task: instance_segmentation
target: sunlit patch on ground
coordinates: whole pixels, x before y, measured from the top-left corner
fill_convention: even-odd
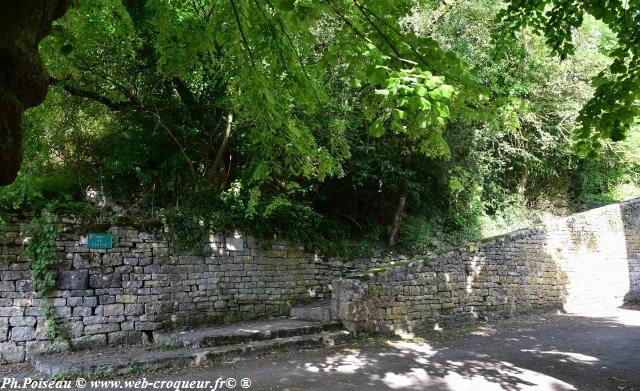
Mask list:
[[[523,349],[520,351],[524,352],[538,354],[552,355],[559,356],[558,360],[561,362],[566,362],[570,361],[578,363],[586,364],[591,365],[595,364],[599,359],[598,358],[583,354],[571,352],[555,351],[543,351],[532,349]]]

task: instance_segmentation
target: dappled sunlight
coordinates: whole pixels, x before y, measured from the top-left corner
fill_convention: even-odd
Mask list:
[[[451,389],[458,390],[508,390],[547,389],[576,390],[574,386],[544,374],[519,367],[509,362],[495,360],[485,356],[480,360],[452,361],[448,360],[444,363],[445,371],[444,379]]]
[[[399,328],[394,330],[394,334],[404,340],[410,340],[415,338],[415,334]]]
[[[473,292],[473,284],[475,279],[481,274],[482,270],[482,265],[479,261],[478,263],[479,257],[475,254],[468,266],[470,272],[467,273],[465,290],[469,294]],[[475,313],[473,314],[477,317]]]
[[[595,357],[579,353],[572,352],[552,351],[543,351],[532,349],[522,349],[519,351],[524,352],[538,354],[563,356],[557,359],[561,362],[568,362],[568,361],[590,365],[593,365],[600,360]]]
[[[476,330],[472,331],[468,334],[472,335],[486,337],[490,336],[496,333],[498,331],[493,327],[487,326],[483,326]]]
[[[387,345],[403,351],[409,351],[420,354],[424,356],[429,357],[433,356],[437,351],[431,347],[428,343],[420,343],[404,341],[388,341]]]
[[[379,381],[391,390],[423,390],[426,386],[440,385],[452,390],[548,390],[552,389],[559,390],[577,390],[574,386],[545,374],[518,367],[511,363],[503,361],[496,361],[487,356],[477,360],[467,360],[461,361],[453,360],[425,362],[423,366],[409,368],[405,371],[399,372],[385,372],[384,375],[374,374],[369,377],[373,381]]]
[[[430,377],[426,370],[422,368],[411,368],[408,372],[397,374],[399,373],[386,372],[382,378],[378,379],[379,375],[373,375],[372,380],[379,380],[391,389],[410,390],[423,390],[425,385],[430,384]]]
[[[592,311],[569,314],[563,315],[568,317],[575,316],[579,316],[585,318],[592,318],[597,319],[606,318],[609,322],[608,327],[627,326],[640,326],[640,311],[615,308],[599,308]]]
[[[543,373],[519,366],[509,361],[498,360],[490,355],[447,347],[439,348],[423,341],[400,341],[386,341],[385,348],[380,347],[368,349],[349,349],[335,353],[319,361],[300,364],[299,368],[308,374],[347,375],[367,378],[366,385],[388,390],[423,390],[430,387],[453,390],[506,390],[510,391],[534,389],[541,390],[576,390],[573,385]],[[591,364],[598,360],[593,357],[577,353],[535,349],[537,350],[522,350],[523,353],[533,353],[543,355],[561,355],[562,359],[581,364]]]
[[[536,372],[516,367],[509,363],[505,362],[501,362],[494,364],[480,362],[476,362],[477,373],[461,373],[453,369],[448,372],[444,379],[451,390],[467,390],[471,391],[476,390],[481,390],[485,391],[494,390],[576,390],[577,388],[572,385],[552,377]],[[503,379],[511,379],[507,382]]]
[[[307,372],[318,373],[328,373],[335,372],[345,374],[354,374],[359,370],[369,365],[373,364],[377,361],[364,355],[357,349],[352,349],[339,353],[327,357],[324,363],[305,363],[304,368]]]

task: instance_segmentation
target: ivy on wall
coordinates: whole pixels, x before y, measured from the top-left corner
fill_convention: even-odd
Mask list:
[[[40,217],[33,218],[26,234],[29,239],[25,248],[25,254],[28,260],[30,268],[32,272],[34,288],[37,293],[41,303],[41,308],[42,314],[47,320],[48,334],[50,338],[65,340],[64,335],[64,330],[60,323],[56,313],[52,310],[47,299],[48,293],[56,287],[56,271],[54,267],[58,262],[56,255],[56,239],[58,235],[58,231],[56,226],[57,220],[56,216],[45,211]]]

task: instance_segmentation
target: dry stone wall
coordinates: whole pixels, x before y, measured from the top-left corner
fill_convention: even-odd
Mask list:
[[[337,316],[350,331],[397,333],[411,332],[444,324],[458,324],[485,318],[537,311],[559,310],[570,311],[590,311],[599,307],[620,306],[625,301],[638,300],[640,292],[640,200],[634,200],[554,220],[483,243],[470,245],[447,253],[415,258],[401,266],[372,271],[357,279],[345,279],[334,282],[332,305]]]
[[[211,235],[201,251],[176,254],[162,238],[131,227],[111,227],[115,245],[111,249],[99,250],[87,248],[87,223],[72,217],[60,218],[56,243],[59,262],[56,266],[56,288],[47,298],[48,305],[58,317],[72,347],[80,348],[151,342],[157,329],[286,315],[294,304],[331,298],[334,315],[351,331],[392,332],[411,331],[441,323],[462,323],[484,318],[551,309],[582,310],[640,299],[640,199],[594,210],[513,233],[485,243],[471,245],[439,255],[394,259],[379,256],[350,261],[305,253],[301,247],[284,242],[272,242],[265,247],[252,238],[241,235]],[[0,227],[0,363],[19,362],[34,354],[68,349],[67,344],[50,340],[47,331],[48,321],[40,314],[43,306],[34,290],[31,271],[24,255],[28,225],[23,218],[9,216],[9,223]]]
[[[59,233],[56,244],[60,261],[57,266],[56,289],[49,294],[48,304],[60,319],[72,347],[79,348],[150,342],[156,329],[212,323],[220,323],[271,316],[288,315],[291,305],[329,298],[331,281],[338,277],[351,275],[384,260],[378,259],[357,262],[323,257],[303,252],[301,247],[284,242],[271,242],[266,249],[253,238],[240,235],[211,235],[202,252],[173,254],[167,242],[156,236],[133,228],[115,227],[109,229],[115,239],[112,249],[88,249],[86,224],[71,217],[63,217],[58,227]],[[33,288],[32,274],[24,254],[27,225],[22,218],[10,217],[10,223],[0,228],[0,363],[22,361],[31,354],[67,349],[64,343],[49,340],[46,320],[41,315],[42,304]]]

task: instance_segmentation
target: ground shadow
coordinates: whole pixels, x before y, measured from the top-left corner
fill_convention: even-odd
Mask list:
[[[518,390],[527,389],[550,390],[640,390],[640,314],[634,311],[616,310],[614,314],[606,317],[560,316],[550,324],[540,323],[531,327],[526,325],[510,330],[469,335],[442,343],[395,341],[384,346],[352,348],[326,357],[305,361],[290,361],[292,375],[280,382],[284,389],[293,377],[300,375],[328,384],[334,379],[333,387],[307,389],[355,389],[359,386],[366,389],[387,390]]]

